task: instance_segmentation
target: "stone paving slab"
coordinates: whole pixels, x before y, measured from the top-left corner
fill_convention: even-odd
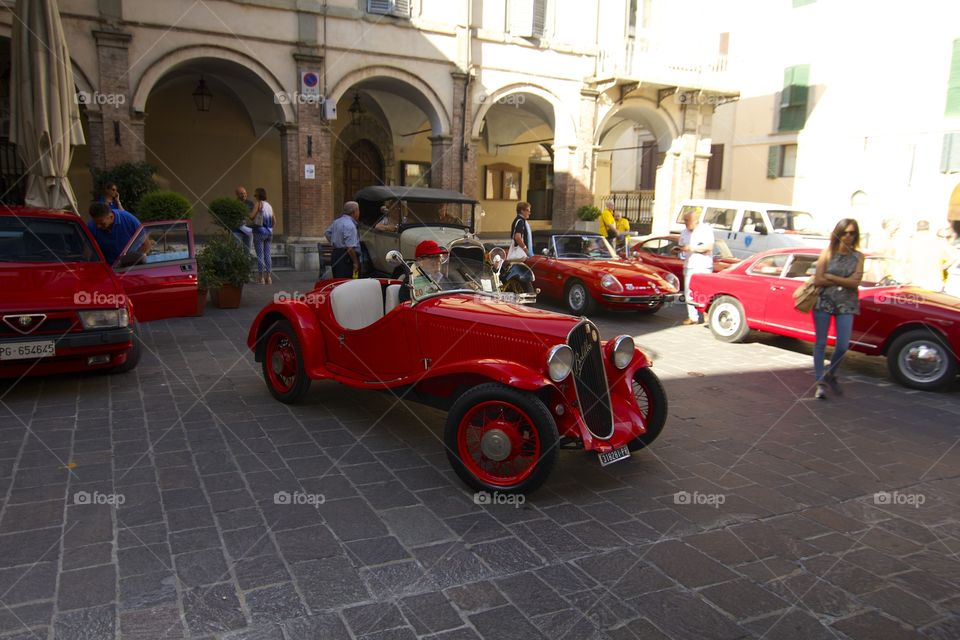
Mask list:
[[[939,394],[908,391],[889,381],[883,360],[852,354],[843,367],[845,396],[812,401],[810,345],[772,336],[754,335],[742,346],[717,343],[705,328],[679,326],[683,311],[673,306],[652,317],[600,313],[595,319],[606,337],[628,332],[650,352],[671,400],[668,424],[656,445],[606,469],[583,452],[564,452],[546,485],[520,505],[480,505],[450,470],[442,446],[443,413],[380,394],[316,383],[303,403],[291,408],[271,400],[244,342],[250,319],[275,291],[308,291],[303,274],[286,273],[274,287],[247,286],[241,309],[144,325],[144,359],[132,374],[29,379],[0,387],[0,638],[156,638],[291,640],[323,638],[956,638],[960,632],[960,429],[960,386]]]

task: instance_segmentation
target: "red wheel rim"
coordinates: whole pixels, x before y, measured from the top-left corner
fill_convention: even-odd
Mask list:
[[[268,339],[265,352],[265,362],[270,384],[276,390],[281,393],[289,392],[297,382],[298,362],[296,350],[292,338],[284,332],[274,332]]]
[[[501,401],[486,401],[471,407],[460,421],[458,432],[458,452],[461,460],[471,474],[484,483],[496,486],[512,486],[526,479],[533,471],[541,455],[542,444],[537,430],[528,415],[512,403]]]

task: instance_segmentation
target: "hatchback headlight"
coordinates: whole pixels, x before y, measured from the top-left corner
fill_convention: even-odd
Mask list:
[[[122,309],[101,310],[79,311],[78,313],[84,328],[88,330],[94,329],[121,328],[128,326],[128,314],[126,308]]]
[[[558,383],[567,378],[572,370],[573,358],[573,351],[567,344],[561,344],[553,347],[550,351],[547,360],[547,365],[550,379]]]
[[[634,341],[630,335],[623,335],[615,338],[612,354],[612,359],[616,368],[623,369],[627,367],[633,359],[635,352],[635,346]]]
[[[600,281],[601,287],[607,290],[618,293],[624,290],[623,286],[617,278],[611,274],[604,274]]]
[[[681,292],[682,288],[679,278],[672,273],[668,273],[664,276],[664,280],[673,287]]]

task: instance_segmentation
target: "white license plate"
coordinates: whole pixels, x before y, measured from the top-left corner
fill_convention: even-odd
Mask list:
[[[608,452],[599,453],[600,462],[603,467],[613,463],[630,457],[629,447],[626,445]]]
[[[51,340],[47,341],[25,342],[6,344],[0,344],[0,360],[32,359],[53,356],[55,355],[55,342]]]

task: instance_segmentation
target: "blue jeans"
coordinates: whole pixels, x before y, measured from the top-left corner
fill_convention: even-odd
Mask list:
[[[824,378],[824,363],[827,340],[831,318],[834,318],[836,334],[835,348],[831,357],[828,375],[834,376],[840,362],[847,351],[851,337],[854,318],[853,314],[839,314],[835,315],[815,309],[813,315],[816,336],[813,355],[816,380],[820,383]]]

